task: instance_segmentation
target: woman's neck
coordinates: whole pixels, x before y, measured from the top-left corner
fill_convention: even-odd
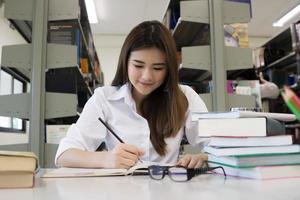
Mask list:
[[[144,96],[140,94],[133,88],[132,91],[132,97],[135,102],[136,106],[137,113],[141,114],[141,110],[140,107],[141,109],[141,104],[145,97],[146,96]]]

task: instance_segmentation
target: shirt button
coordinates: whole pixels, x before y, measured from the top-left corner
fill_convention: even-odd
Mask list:
[[[142,142],[140,143],[142,147],[147,147],[147,143],[146,142]]]

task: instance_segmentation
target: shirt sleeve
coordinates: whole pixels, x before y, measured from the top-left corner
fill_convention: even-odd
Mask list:
[[[197,121],[192,121],[192,113],[195,112],[208,112],[208,110],[204,102],[201,98],[191,87],[187,86],[182,86],[184,94],[186,95],[189,104],[187,114],[186,120],[185,127],[184,126],[185,135],[189,143],[193,146],[198,146],[202,147],[203,146],[208,142],[208,138],[202,138],[198,137],[199,133],[198,125]]]
[[[85,151],[95,151],[98,147],[104,140],[106,136],[107,132],[106,128],[102,125],[98,119],[100,116],[103,120],[105,115],[103,102],[105,102],[105,99],[103,99],[103,95],[98,90],[97,94],[96,91],[93,96],[87,101],[79,118],[76,123],[71,125],[67,132],[66,136],[61,140],[55,157],[55,163],[57,166],[57,160],[60,155],[65,151],[72,148],[79,149]]]

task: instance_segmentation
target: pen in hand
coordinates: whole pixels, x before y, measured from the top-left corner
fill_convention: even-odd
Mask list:
[[[124,141],[110,128],[107,123],[106,124],[100,116],[98,119],[107,129],[108,129],[111,134],[113,134],[120,143],[124,143]],[[138,160],[142,163],[144,162],[138,157]]]
[[[110,128],[100,117],[98,118],[101,123],[118,139],[119,142],[124,143],[124,141]]]

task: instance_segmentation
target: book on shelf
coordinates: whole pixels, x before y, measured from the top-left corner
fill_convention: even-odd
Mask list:
[[[209,146],[220,147],[245,147],[264,146],[276,146],[289,145],[293,144],[293,139],[292,135],[278,135],[278,136],[258,137],[211,137],[207,145]]]
[[[198,122],[199,136],[202,137],[220,136],[241,137],[267,136],[276,135],[281,135],[285,134],[285,128],[284,124],[276,120],[271,118],[261,117],[255,117],[251,118],[226,118],[220,119],[222,118],[212,119],[213,118],[207,119],[199,119]]]
[[[196,112],[192,113],[192,120],[196,121],[199,119],[210,119],[208,118],[216,119],[221,118],[219,119],[230,118],[242,118],[261,117],[265,117],[275,119],[281,121],[287,122],[290,121],[294,121],[296,120],[296,116],[294,114],[278,113],[261,112],[247,111],[233,111],[229,112]]]
[[[251,167],[262,166],[283,165],[300,165],[300,153],[289,153],[285,154],[278,154],[262,155],[240,156],[217,156],[210,154],[208,156],[208,162],[210,163],[214,163],[223,165],[231,167],[246,168]]]
[[[295,145],[272,146],[264,147],[246,147],[226,148],[219,148],[208,146],[204,146],[204,151],[210,154],[212,154],[216,156],[236,156],[241,155],[239,156],[246,155],[254,155],[275,154],[294,153],[299,153],[300,151],[300,145],[293,144]]]
[[[78,41],[77,40],[77,30],[79,29],[78,22],[66,21],[52,21],[48,23],[48,32],[47,39],[49,43],[63,44],[67,44],[76,45]]]
[[[68,130],[71,125],[61,124],[58,124],[54,125],[46,125],[46,143],[55,144],[59,144],[60,140],[65,137]]]
[[[93,177],[112,176],[116,176],[137,175],[143,175],[148,174],[148,166],[153,165],[170,166],[167,164],[163,164],[151,162],[146,162],[144,161],[143,163],[139,162],[135,165],[132,167],[128,169],[118,169],[96,168],[69,168],[65,167],[50,169],[45,169],[44,173],[42,173],[40,177],[43,178],[62,178],[83,177]]]
[[[47,42],[50,43],[58,44],[75,45],[77,46],[77,61],[78,65],[80,65],[80,61],[81,55],[83,55],[85,51],[83,47],[83,43],[82,41],[83,35],[82,35],[77,21],[52,21],[48,23],[48,27]]]
[[[33,187],[34,183],[34,177],[35,173],[38,168],[38,159],[36,155],[32,152],[7,151],[0,151],[0,188],[22,188]]]
[[[269,166],[264,166],[245,168],[238,168],[230,167],[223,165],[213,163],[209,163],[210,168],[211,167],[222,166],[228,176],[233,176],[252,179],[257,179],[264,180],[273,179],[294,178],[299,178],[300,176],[300,165],[289,165]],[[219,169],[217,169],[213,171],[219,174],[223,174],[223,172]]]

